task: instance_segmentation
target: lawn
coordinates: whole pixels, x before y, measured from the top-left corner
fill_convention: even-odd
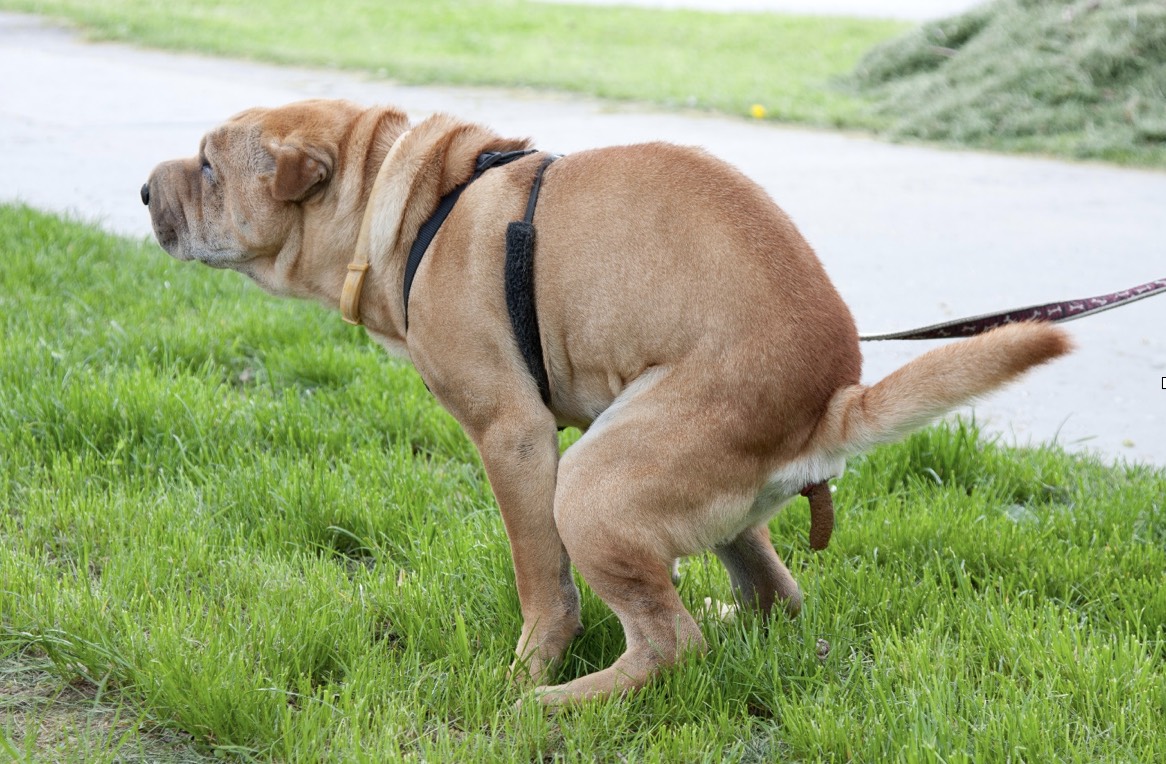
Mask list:
[[[274,300],[235,275],[172,262],[156,247],[19,207],[0,208],[0,757],[70,761],[610,761],[1166,761],[1166,473],[1139,467],[1109,467],[1050,449],[1012,450],[982,439],[968,422],[932,429],[853,461],[837,484],[838,530],[827,552],[808,551],[808,508],[801,500],[772,522],[775,543],[806,592],[806,607],[797,620],[701,622],[711,648],[633,696],[549,716],[504,677],[520,621],[504,530],[475,451],[410,368],[385,357],[363,333],[311,304]],[[571,677],[610,663],[622,650],[622,631],[606,607],[583,586],[584,635],[574,644],[560,676]],[[727,578],[714,557],[685,562],[679,592],[690,608],[730,596]]]

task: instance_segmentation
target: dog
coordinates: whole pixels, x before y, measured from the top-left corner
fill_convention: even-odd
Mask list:
[[[413,124],[399,109],[316,100],[242,112],[206,134],[195,157],[158,164],[141,190],[159,244],[173,257],[240,272],[274,294],[315,299],[360,322],[387,351],[410,359],[436,399],[457,419],[479,451],[509,536],[523,623],[510,673],[535,685],[539,701],[555,706],[637,689],[688,651],[707,649],[700,630],[674,589],[672,561],[711,549],[728,570],[738,606],[797,615],[803,594],[770,543],[767,519],[804,490],[841,474],[846,457],[898,438],[1072,348],[1066,333],[1044,322],[1015,324],[929,351],[872,386],[860,384],[861,356],[854,320],[811,248],[782,210],[744,174],[699,149],[656,143],[580,151],[555,160],[482,126],[439,114]],[[572,565],[620,619],[627,647],[612,666],[551,686],[552,669],[582,626]],[[508,228],[529,207],[536,348],[520,341],[507,296]],[[452,205],[418,264],[408,263],[425,222],[452,196]],[[570,424],[586,431],[560,458],[556,430]],[[485,170],[482,158],[505,154],[512,162]]]

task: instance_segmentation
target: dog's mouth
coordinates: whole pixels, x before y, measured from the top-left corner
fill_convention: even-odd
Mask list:
[[[155,222],[154,227],[155,237],[161,247],[169,254],[179,260],[186,260],[191,258],[181,256],[179,245],[179,237],[177,232],[172,226],[162,226]]]
[[[183,160],[176,160],[158,166],[140,190],[140,199],[149,211],[153,233],[159,245],[173,258],[183,262],[196,261],[216,269],[238,269],[257,256],[240,243],[233,240],[205,219],[209,212],[201,208],[202,199],[198,189],[197,176],[192,179]]]
[[[158,243],[168,254],[179,260],[188,260],[193,258],[184,254],[174,210],[176,206],[181,214],[181,205],[167,204],[166,195],[154,176],[140,188],[140,199],[147,208],[150,215],[153,232]]]
[[[173,258],[181,262],[189,262],[194,261],[206,266],[217,269],[236,269],[249,259],[233,251],[216,249],[208,246],[201,246],[188,237],[182,237],[173,227],[155,226],[155,236],[160,246]]]
[[[154,236],[160,247],[176,260],[183,262],[197,261],[213,268],[232,268],[248,258],[233,250],[202,241],[192,235],[185,209],[181,203],[169,203],[162,198],[163,194],[155,192],[149,194],[144,188],[142,195],[144,201],[148,199],[148,204]]]
[[[211,268],[237,270],[252,258],[250,255],[230,249],[217,248],[205,242],[197,242],[188,235],[183,236],[173,227],[155,224],[155,236],[160,246],[174,259],[183,262],[194,261]]]
[[[180,261],[188,261],[194,259],[193,256],[183,244],[177,225],[171,221],[167,215],[161,214],[151,207],[151,215],[153,231],[158,244],[173,258]]]

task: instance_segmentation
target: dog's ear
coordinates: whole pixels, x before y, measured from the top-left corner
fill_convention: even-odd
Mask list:
[[[275,161],[275,171],[271,178],[271,196],[278,201],[302,202],[321,188],[332,175],[332,159],[324,152],[288,144],[272,144],[269,149]]]

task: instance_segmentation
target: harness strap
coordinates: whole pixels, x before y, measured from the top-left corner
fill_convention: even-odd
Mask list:
[[[430,244],[445,220],[451,212],[462,192],[488,169],[512,162],[536,152],[532,149],[504,152],[488,152],[481,154],[478,158],[474,173],[469,180],[455,188],[441,199],[435,211],[421,227],[411,248],[407,259],[403,283],[403,298],[405,331],[408,332],[408,309],[410,292],[415,275]]]
[[[505,292],[510,321],[517,345],[531,375],[535,381],[544,405],[551,406],[551,390],[543,353],[535,300],[534,277],[534,255],[535,233],[533,219],[544,172],[558,156],[550,155],[543,160],[534,176],[523,221],[510,222],[506,232]]]

